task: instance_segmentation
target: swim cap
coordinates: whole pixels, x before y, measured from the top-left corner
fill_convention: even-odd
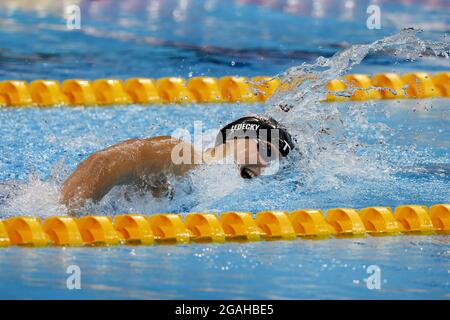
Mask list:
[[[294,144],[291,135],[287,132],[286,128],[280,125],[277,121],[272,118],[258,115],[248,115],[228,124],[221,129],[216,139],[215,146],[217,146],[229,140],[244,138],[251,138],[253,137],[260,141],[270,142],[276,145],[279,150],[280,154],[284,157],[288,155],[291,150],[294,149]],[[271,138],[272,130],[278,130],[278,146]]]

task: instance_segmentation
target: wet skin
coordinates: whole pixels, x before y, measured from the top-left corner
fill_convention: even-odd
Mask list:
[[[76,169],[63,184],[60,194],[60,200],[71,211],[78,211],[83,208],[87,200],[100,201],[115,185],[132,185],[139,189],[152,192],[153,196],[160,197],[166,194],[167,188],[167,177],[182,176],[200,164],[205,164],[217,162],[231,155],[238,166],[243,178],[253,178],[261,175],[268,164],[269,159],[261,152],[257,141],[253,139],[242,139],[238,141],[230,141],[202,152],[197,152],[190,143],[181,141],[168,136],[161,136],[152,138],[127,140],[92,154],[78,165]],[[173,154],[184,156],[187,151],[184,163],[173,161]],[[270,145],[274,151],[275,146]]]

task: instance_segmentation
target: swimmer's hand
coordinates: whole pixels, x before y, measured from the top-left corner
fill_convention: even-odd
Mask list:
[[[180,144],[189,144],[185,150],[190,150],[193,158],[195,151],[191,144],[169,137],[156,137],[147,139],[134,139],[125,141],[93,154],[79,164],[77,168],[64,183],[61,189],[60,200],[71,212],[80,212],[89,198],[97,202],[116,185],[140,185],[147,177],[164,175],[181,176],[194,167],[194,164],[173,164],[171,157],[172,149]],[[160,186],[153,185],[150,189],[155,197],[163,195],[165,186],[163,178]]]

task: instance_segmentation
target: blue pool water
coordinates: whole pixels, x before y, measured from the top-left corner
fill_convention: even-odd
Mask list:
[[[369,43],[395,33],[406,27],[423,28],[420,38],[445,43],[450,23],[449,5],[444,1],[424,4],[418,1],[404,6],[399,1],[382,2],[382,30],[370,30],[365,27],[369,1],[273,1],[271,5],[256,1],[78,1],[82,12],[82,30],[67,32],[60,4],[32,5],[27,1],[3,1],[0,5],[0,79],[50,79],[118,77],[211,76],[278,74],[293,66],[313,62],[320,56],[328,57],[353,44]],[[241,244],[98,248],[0,248],[0,298],[39,299],[52,298],[235,299],[304,299],[387,299],[450,299],[450,253],[448,236],[403,236],[378,238],[282,241]],[[117,187],[99,203],[91,206],[88,212],[98,214],[212,211],[216,212],[234,210],[255,212],[267,209],[293,210],[302,208],[363,207],[377,205],[423,204],[450,203],[450,111],[448,98],[364,103],[322,104],[320,110],[311,105],[312,114],[299,107],[290,112],[296,124],[290,128],[301,137],[300,145],[309,145],[309,135],[301,132],[306,122],[330,128],[330,134],[313,140],[315,148],[305,150],[303,157],[294,154],[281,168],[278,174],[244,182],[232,168],[213,167],[196,170],[184,179],[175,181],[176,191],[174,200],[155,199],[150,196],[125,199],[123,189]],[[0,218],[29,213],[43,217],[66,212],[58,202],[58,189],[65,177],[90,153],[125,139],[171,134],[182,129],[194,134],[194,122],[201,121],[207,145],[218,128],[231,120],[250,112],[261,113],[271,109],[270,104],[232,105],[120,106],[94,108],[0,109]],[[427,52],[412,62],[404,52],[400,55],[387,51],[371,54],[349,71],[373,73],[385,71],[405,72],[413,70],[450,71],[449,60]],[[78,264],[82,273],[82,290],[68,290],[66,268]],[[382,282],[380,290],[369,290],[364,280],[370,265],[380,266]]]

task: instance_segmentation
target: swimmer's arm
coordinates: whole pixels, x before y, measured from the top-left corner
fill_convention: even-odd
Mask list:
[[[180,144],[187,144],[188,143],[167,137],[156,137],[158,138],[128,140],[93,154],[83,161],[82,161],[74,172],[64,183],[61,190],[61,202],[65,204],[70,210],[82,209],[88,199],[95,201],[99,200],[111,190],[114,186],[124,184],[132,184],[147,176],[156,175],[163,173],[178,176],[184,175],[188,171],[193,168],[194,164],[181,164],[175,165],[172,161],[171,157],[172,149]],[[188,148],[194,153],[193,147],[188,144]],[[156,187],[154,195],[158,195]]]

